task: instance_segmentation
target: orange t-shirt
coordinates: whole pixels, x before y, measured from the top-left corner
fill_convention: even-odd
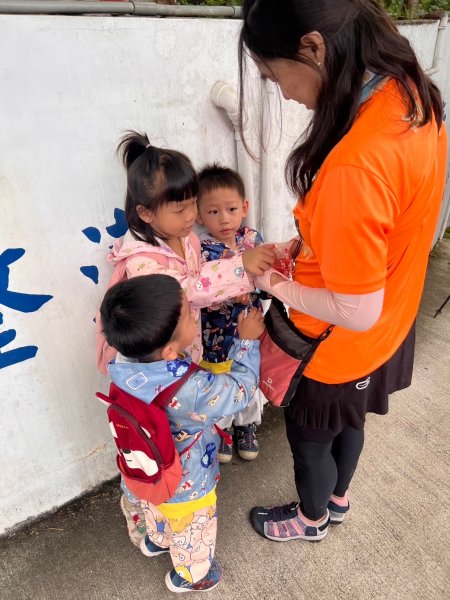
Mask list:
[[[330,153],[324,162],[304,203],[299,202],[293,212],[305,244],[296,262],[295,280],[307,286],[348,294],[365,294],[385,288],[384,306],[379,320],[369,331],[357,332],[336,326],[328,339],[323,342],[305,372],[308,377],[326,383],[340,383],[354,380],[370,373],[388,360],[404,340],[416,316],[423,288],[429,253],[439,213],[446,177],[447,138],[444,125],[439,129],[434,121],[422,127],[411,127],[405,116],[407,110],[396,83],[390,80],[361,107],[360,112],[351,129]],[[327,323],[291,309],[291,317],[299,330],[316,337],[326,328]]]

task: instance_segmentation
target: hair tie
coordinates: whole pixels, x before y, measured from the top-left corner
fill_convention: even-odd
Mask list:
[[[146,150],[152,146],[151,143],[148,143],[145,148],[145,150]]]

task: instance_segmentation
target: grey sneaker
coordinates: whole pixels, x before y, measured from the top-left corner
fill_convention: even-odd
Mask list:
[[[235,435],[238,454],[243,460],[252,460],[256,459],[259,453],[259,445],[256,436],[256,425],[252,423],[246,426],[235,426]]]
[[[233,444],[228,444],[222,435],[220,438],[220,443],[218,452],[217,456],[220,464],[224,464],[229,463],[232,459],[233,448]],[[231,437],[233,436],[233,429],[224,429],[223,431]]]

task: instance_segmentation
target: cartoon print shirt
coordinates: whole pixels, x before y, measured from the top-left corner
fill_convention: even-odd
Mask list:
[[[212,363],[219,363],[227,360],[233,340],[238,337],[237,328],[237,320],[240,313],[253,307],[262,310],[261,297],[266,298],[260,293],[254,292],[247,295],[245,303],[236,302],[234,297],[223,302],[201,309],[201,316],[203,352],[203,359]],[[251,249],[264,243],[262,237],[256,230],[243,226],[236,233],[236,243],[238,247],[237,253],[225,244],[216,240],[207,233],[200,234],[202,256],[205,261],[212,261],[235,258],[245,250]]]
[[[260,353],[259,340],[240,340],[234,340],[230,352],[229,359],[233,361],[230,373],[216,375],[203,369],[196,371],[179,390],[168,406],[167,412],[176,448],[180,455],[182,467],[182,479],[176,494],[167,502],[176,503],[196,500],[211,492],[219,479],[219,466],[217,456],[220,441],[220,437],[214,425],[224,416],[230,416],[243,410],[253,397],[259,382]],[[112,380],[117,386],[149,405],[156,395],[185,373],[191,362],[191,357],[169,361],[157,361],[152,363],[120,362],[111,363],[108,370]]]
[[[115,264],[123,260],[127,260],[126,271],[129,278],[142,275],[157,274],[165,274],[173,277],[178,280],[181,286],[186,293],[198,327],[197,335],[192,345],[186,349],[196,363],[200,362],[202,354],[200,309],[227,298],[231,298],[254,290],[254,285],[251,277],[246,272],[243,266],[241,255],[232,256],[231,260],[207,262],[201,256],[199,239],[194,232],[183,239],[185,258],[179,257],[163,240],[157,239],[161,246],[153,246],[145,242],[135,240],[128,231],[123,239],[117,241],[108,257],[109,261]]]

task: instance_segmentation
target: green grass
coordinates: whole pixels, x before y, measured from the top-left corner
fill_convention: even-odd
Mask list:
[[[391,15],[395,18],[402,19],[419,17],[429,13],[445,11],[450,11],[450,0],[420,0],[417,3],[406,0],[384,0],[382,3]],[[238,6],[242,4],[242,0],[178,0],[178,4],[185,5],[191,4],[194,5],[220,6]]]
[[[437,12],[450,11],[450,0],[420,0],[416,3],[405,0],[384,0],[384,5],[393,18],[404,19],[416,18],[431,13]]]

